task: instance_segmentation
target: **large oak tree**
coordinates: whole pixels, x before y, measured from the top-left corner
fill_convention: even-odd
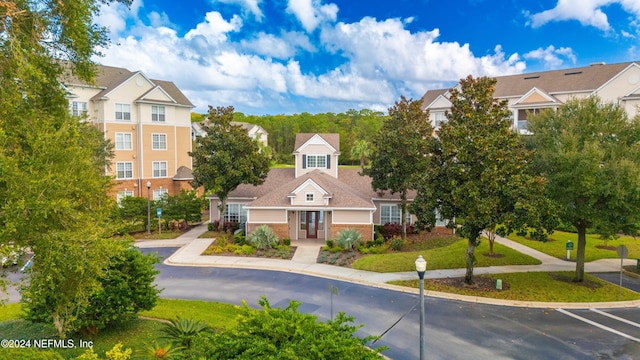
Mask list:
[[[403,238],[406,238],[406,230],[407,198],[409,191],[416,189],[418,180],[429,166],[429,158],[428,153],[432,139],[433,129],[429,120],[429,112],[421,108],[421,101],[407,99],[403,96],[393,107],[389,108],[389,116],[384,122],[373,142],[373,150],[370,156],[370,167],[364,168],[363,174],[371,177],[373,190],[381,192],[388,191],[393,194],[399,193],[401,201],[401,220],[403,231]]]
[[[431,164],[424,173],[412,209],[418,217],[420,224],[435,224],[434,209],[438,209],[441,217],[450,220],[449,226],[458,227],[460,234],[469,240],[465,256],[467,268],[464,282],[472,284],[476,248],[479,244],[482,231],[500,224],[505,227],[504,232],[526,225],[524,219],[514,215],[525,213],[535,198],[534,194],[541,194],[545,179],[531,176],[526,172],[530,158],[518,136],[513,130],[506,102],[493,98],[495,79],[485,77],[475,78],[470,76],[461,80],[459,86],[450,90],[451,111],[446,113],[447,119],[438,130],[430,152]],[[459,220],[464,220],[459,225],[455,222]]]
[[[556,111],[547,110],[529,118],[529,129],[533,134],[530,140],[536,152],[535,170],[548,179],[547,193],[549,198],[555,201],[560,209],[559,215],[565,222],[576,227],[578,234],[577,255],[575,281],[583,281],[587,229],[592,228],[604,237],[610,237],[640,224],[640,118],[630,119],[621,107],[615,104],[603,104],[597,96],[569,100]]]
[[[223,218],[226,207],[226,203],[229,193],[242,184],[258,185],[264,182],[268,174],[270,161],[266,155],[261,153],[257,141],[250,138],[246,130],[238,125],[232,124],[234,110],[232,106],[215,108],[210,106],[207,120],[203,124],[206,135],[197,139],[194,151],[190,153],[194,161],[193,173],[194,177],[193,186],[204,186],[205,192],[215,194],[220,200],[219,210],[220,215],[219,222],[221,229],[224,223]]]

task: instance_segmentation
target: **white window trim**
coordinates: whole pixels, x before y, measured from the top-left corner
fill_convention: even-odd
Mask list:
[[[152,150],[167,150],[167,134],[165,133],[152,133]],[[154,139],[155,136],[162,137],[164,137],[164,142],[163,140],[164,146],[164,148],[159,148],[161,147],[156,148],[155,145],[156,145],[156,141]],[[158,141],[158,144],[160,144],[160,141]]]
[[[79,101],[72,101],[71,106],[71,114],[74,116],[81,116],[87,113],[88,111],[88,104],[87,102]],[[81,105],[83,106],[76,106],[78,105],[82,104]]]
[[[164,188],[153,189],[153,200],[156,201],[161,200],[161,199],[163,195],[168,193],[168,189]]]
[[[166,122],[166,110],[165,106],[157,105],[152,105],[151,108],[151,121],[154,122]],[[155,121],[154,119],[154,114],[156,117]]]
[[[133,138],[132,133],[128,132],[116,132],[115,135],[115,150],[132,150],[133,140]],[[128,135],[129,139],[128,138],[128,143],[129,147],[119,147],[118,136],[126,136],[124,135]],[[127,141],[121,141],[121,145],[126,145]]]
[[[152,178],[164,178],[168,177],[168,162],[166,161],[153,161],[152,164]],[[160,173],[164,170],[165,173],[164,175],[156,175],[156,170]],[[164,169],[162,167],[163,163],[164,165]]]
[[[239,223],[247,222],[247,211],[243,203],[227,203],[224,214],[223,213],[223,218],[225,222],[235,221]],[[231,217],[232,215],[238,218],[238,220],[232,220]],[[228,210],[233,206],[232,212]]]
[[[132,190],[125,190],[123,191],[119,191],[117,194],[117,204],[120,205],[122,199],[129,196],[129,197],[133,197],[134,195],[134,191]]]
[[[116,121],[131,121],[131,104],[121,103],[116,103],[114,107],[114,117]],[[122,113],[122,118],[118,119],[117,113]],[[125,114],[128,114],[128,120],[125,115]],[[120,111],[118,111],[118,107],[120,107]],[[126,109],[127,111],[124,110]]]
[[[315,201],[315,197],[313,192],[306,192],[305,195],[305,202],[310,203],[314,202]],[[309,196],[311,197],[309,200]]]
[[[125,179],[133,179],[133,162],[116,162],[116,179],[120,180]],[[126,173],[124,177],[119,177],[118,174],[120,171],[118,170],[118,166],[121,165],[126,167],[126,164],[128,164],[130,168],[131,176],[129,177],[126,176]],[[129,171],[125,168],[125,169],[121,171],[124,173]]]
[[[306,164],[305,164],[307,169],[326,169],[327,167],[326,154],[306,154]],[[314,166],[310,166],[309,164],[310,158],[314,158],[315,160],[315,164]],[[317,161],[321,158],[324,164],[322,167],[318,165],[319,161]]]
[[[402,217],[402,211],[400,207],[400,204],[381,204],[380,207],[380,224],[383,225],[387,223],[396,223],[401,224]],[[383,221],[383,208],[389,208],[389,221]],[[390,220],[394,220],[393,212],[392,208],[397,208],[399,212],[398,218],[398,222],[392,221]],[[411,223],[411,215],[407,210],[406,217],[406,223],[409,224]]]

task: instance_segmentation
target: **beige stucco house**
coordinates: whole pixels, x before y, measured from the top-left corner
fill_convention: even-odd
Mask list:
[[[512,112],[513,127],[523,133],[527,133],[527,115],[548,108],[556,109],[571,98],[584,98],[594,95],[600,97],[603,102],[620,104],[626,111],[629,116],[633,117],[639,113],[640,99],[640,61],[614,64],[596,63],[586,67],[496,77],[495,91],[494,96],[499,99],[507,100],[509,108]],[[422,99],[424,109],[430,109],[430,119],[434,128],[438,128],[441,122],[446,121],[445,112],[451,108],[450,95],[449,90],[445,89],[427,91]]]
[[[398,195],[376,193],[372,190],[370,178],[359,174],[359,169],[337,167],[340,151],[339,134],[319,134],[303,133],[296,136],[294,155],[296,167],[271,169],[265,182],[260,186],[241,185],[229,195],[224,216],[225,221],[245,222],[248,234],[262,224],[269,225],[280,238],[289,238],[293,240],[316,239],[325,240],[335,238],[339,232],[347,228],[357,229],[365,240],[373,239],[374,224],[384,224],[390,222],[401,223],[400,200]],[[217,197],[210,197],[211,219],[219,219],[218,205],[221,203]],[[446,231],[442,222],[438,230]],[[411,215],[409,221],[415,220]]]
[[[140,71],[133,72],[123,68],[104,66],[98,66],[98,71],[94,83],[90,84],[70,76],[62,80],[63,86],[67,89],[70,111],[73,115],[84,116],[86,120],[95,124],[114,145],[115,158],[110,168],[105,169],[107,175],[113,176],[115,182],[114,191],[118,200],[125,196],[148,196],[158,200],[164,193],[174,195],[184,188],[191,189],[189,182],[192,178],[192,161],[188,153],[192,148],[190,111],[194,106],[173,82],[151,79]]]

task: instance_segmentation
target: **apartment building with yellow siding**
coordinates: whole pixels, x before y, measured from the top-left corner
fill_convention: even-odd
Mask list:
[[[130,71],[123,68],[104,66],[98,66],[98,73],[92,85],[71,76],[62,81],[68,93],[70,113],[79,116],[85,116],[86,120],[95,124],[114,145],[115,156],[110,167],[105,170],[114,180],[113,194],[118,200],[125,196],[139,196],[157,199],[165,193],[172,195],[179,193],[181,189],[191,189],[192,171],[192,159],[187,153],[192,150],[190,112],[194,106],[173,82],[151,79],[140,71]]]

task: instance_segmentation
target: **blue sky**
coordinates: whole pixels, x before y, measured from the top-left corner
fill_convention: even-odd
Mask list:
[[[103,7],[96,22],[109,28],[111,43],[96,60],[101,64],[142,71],[152,78],[174,81],[196,106],[195,112],[206,112],[208,105],[223,106],[233,105],[237,111],[252,115],[332,112],[336,113],[365,108],[384,112],[402,96],[418,99],[429,89],[449,87],[466,75],[493,76],[583,66],[596,62],[614,63],[640,60],[640,0],[367,0],[182,0],[135,0],[129,8],[117,4]]]

